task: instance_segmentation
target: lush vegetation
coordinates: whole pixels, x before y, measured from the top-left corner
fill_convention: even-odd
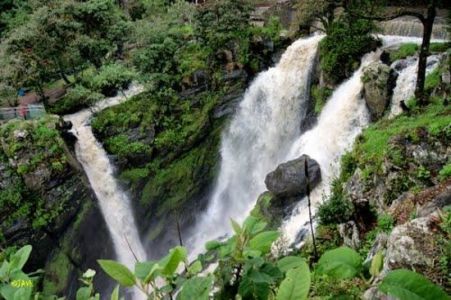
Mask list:
[[[317,262],[309,267],[306,261],[296,254],[280,257],[274,256],[271,252],[271,245],[279,236],[277,231],[264,231],[267,224],[253,217],[249,217],[241,226],[232,220],[235,236],[224,242],[213,241],[206,244],[207,253],[189,263],[187,257],[187,250],[183,247],[175,247],[164,257],[157,261],[137,262],[133,271],[112,260],[98,260],[103,270],[123,287],[134,287],[151,299],[165,299],[169,298],[186,299],[210,299],[212,295],[217,299],[233,299],[237,297],[244,299],[263,299],[298,300],[321,296],[348,298],[360,297],[361,288],[371,286],[373,279],[381,272],[383,257],[381,253],[376,254],[368,267],[363,265],[360,255],[350,248],[342,247],[326,251]],[[12,251],[2,253],[0,273],[0,293],[6,300],[15,299],[40,299],[37,273],[25,274],[22,270],[27,261],[31,251],[31,246],[25,246],[16,252]],[[380,292],[402,300],[406,300],[413,296],[423,299],[449,299],[446,293],[421,275],[408,270],[396,270],[388,273],[377,286]],[[100,295],[95,293],[92,282],[95,272],[89,269],[83,274],[82,281],[84,285],[77,292],[77,299],[84,300],[99,299]],[[211,262],[217,262],[218,266],[213,273],[201,273]],[[119,299],[119,285],[113,292],[112,299]],[[55,299],[55,296],[46,295],[47,299]]]

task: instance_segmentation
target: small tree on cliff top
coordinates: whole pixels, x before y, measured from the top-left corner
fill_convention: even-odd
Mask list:
[[[412,5],[410,1],[397,1],[397,4],[402,6],[392,12],[383,12],[379,8],[388,2],[384,0],[373,1],[363,0],[345,0],[344,2],[345,6],[349,7],[352,15],[377,21],[386,21],[405,16],[409,16],[414,17],[420,20],[423,26],[423,37],[419,55],[419,60],[416,85],[415,92],[415,96],[420,104],[425,105],[428,101],[428,96],[425,92],[425,84],[427,60],[429,53],[430,44],[431,40],[433,27],[437,12],[437,8],[445,6],[445,2],[440,0],[430,0],[418,1],[418,7],[414,8],[408,7]],[[366,11],[353,10],[352,7],[356,3],[365,3]]]

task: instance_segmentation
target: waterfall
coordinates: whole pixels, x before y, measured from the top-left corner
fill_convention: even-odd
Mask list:
[[[362,85],[361,77],[362,75],[362,68],[370,63],[378,60],[380,52],[378,51],[367,54],[362,60],[361,67],[354,73],[352,77],[337,88],[321,112],[317,125],[312,129],[301,136],[293,145],[287,160],[297,158],[303,154],[307,154],[318,162],[321,168],[322,181],[312,192],[310,196],[313,211],[323,199],[329,195],[332,181],[338,176],[340,169],[340,158],[352,145],[356,137],[369,122],[369,117],[365,102],[361,95]],[[298,243],[300,239],[300,234],[305,233],[309,219],[305,200],[300,201],[290,217],[282,224],[281,230],[285,239],[289,244]]]
[[[264,177],[280,163],[284,161],[292,143],[300,134],[300,125],[306,114],[306,109],[309,98],[310,79],[314,66],[319,42],[323,36],[315,36],[305,39],[301,39],[293,43],[286,51],[276,66],[260,74],[247,90],[236,114],[232,120],[230,125],[223,135],[221,149],[221,167],[217,182],[208,207],[194,227],[193,233],[187,242],[193,255],[197,255],[202,250],[206,241],[226,235],[230,232],[230,217],[241,223],[253,207],[259,194],[265,191]]]
[[[394,35],[412,37],[422,37],[423,33],[423,25],[417,18],[413,17],[401,17],[396,19],[388,21],[380,22],[379,27],[382,33],[386,35]],[[436,22],[434,24],[432,35],[432,39],[442,39],[446,40],[448,37],[446,21],[441,22],[441,18],[437,18]]]
[[[398,74],[396,83],[396,87],[394,88],[393,95],[390,106],[389,118],[393,118],[403,112],[400,105],[401,101],[406,101],[414,96],[415,86],[416,86],[418,63],[418,57],[408,57],[408,58],[396,61],[390,67],[395,70]],[[426,74],[428,74],[435,70],[439,64],[440,58],[438,55],[430,55],[427,60],[427,65]]]
[[[93,114],[105,108],[116,105],[126,100],[128,96],[132,96],[142,91],[141,87],[132,87],[122,96],[108,98],[100,102],[90,109],[86,109],[74,114],[65,116],[65,120],[72,122],[73,127],[72,132],[77,137],[76,150],[77,158],[82,165],[91,185],[97,197],[100,208],[111,236],[117,258],[121,263],[133,270],[136,261],[135,257],[141,261],[146,259],[146,253],[141,243],[128,197],[120,188],[114,177],[113,167],[109,160],[107,154],[95,137],[89,124],[90,119]],[[139,298],[135,291],[135,295],[130,297],[135,299]]]

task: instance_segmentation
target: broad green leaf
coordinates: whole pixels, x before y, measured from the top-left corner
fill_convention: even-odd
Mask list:
[[[26,263],[29,257],[32,250],[32,246],[28,245],[26,245],[13,254],[11,258],[9,268],[10,272],[14,272],[20,270],[22,270],[23,267]]]
[[[267,300],[270,290],[270,285],[266,282],[256,282],[252,280],[252,277],[246,276],[244,276],[240,282],[239,289],[239,294],[241,295],[242,299],[248,299]]]
[[[5,285],[0,285],[0,294],[4,299],[9,300],[14,300],[14,296],[15,294],[18,290],[17,288],[13,287],[9,284],[3,284]]]
[[[278,300],[300,300],[307,299],[308,294],[310,289],[311,280],[310,275],[310,271],[308,266],[304,261],[301,263],[299,263],[299,266],[295,268],[288,271],[285,278],[282,282],[278,290],[276,298]]]
[[[187,256],[187,252],[186,248],[180,246],[176,246],[178,247],[175,247],[170,250],[168,255],[161,259],[157,264],[161,266],[162,275],[163,274],[167,276],[171,276],[174,274],[178,267],[180,263],[185,261]]]
[[[189,266],[188,269],[189,274],[194,275],[195,275],[202,271],[202,263],[198,260],[197,260]]]
[[[30,287],[23,287],[18,289],[14,295],[14,300],[27,300],[31,299],[32,293],[32,288]]]
[[[246,249],[243,252],[243,256],[246,258],[251,258],[260,257],[262,254],[262,252],[258,250]]]
[[[148,276],[152,269],[156,264],[156,262],[152,261],[148,261],[144,262],[137,262],[135,265],[135,276],[141,280],[146,280],[144,279]]]
[[[252,216],[250,216],[244,221],[243,226],[243,230],[247,233],[252,236],[259,233],[265,229],[267,225],[267,223],[259,219]]]
[[[236,235],[241,235],[242,230],[240,225],[235,221],[232,219],[230,219],[232,227]]]
[[[4,278],[7,274],[9,270],[9,265],[8,261],[4,260],[0,268],[0,279]]]
[[[136,279],[132,272],[125,266],[121,264],[111,260],[98,260],[98,262],[103,270],[111,277],[115,280],[121,285],[126,287],[130,287],[134,285],[136,283]]]
[[[82,287],[77,290],[76,296],[76,300],[89,300],[92,292],[92,287]]]
[[[213,278],[210,276],[206,277],[194,277],[186,281],[183,285],[181,291],[177,296],[177,300],[208,300],[209,298],[210,291],[212,287],[213,282]]]
[[[369,272],[371,276],[375,277],[379,275],[381,270],[383,266],[383,255],[380,251],[376,253],[371,262],[371,266],[370,267]]]
[[[119,300],[119,285],[117,285],[113,291],[112,295],[111,296],[111,300]]]
[[[218,241],[214,240],[210,241],[208,241],[205,245],[206,250],[208,251],[218,249],[220,246],[221,248],[222,243]]]
[[[447,300],[451,299],[443,290],[421,275],[409,270],[400,269],[392,271],[385,276],[379,287],[380,291],[391,296],[395,297],[400,300]]]
[[[325,252],[318,262],[316,271],[319,275],[324,274],[337,279],[346,279],[355,277],[361,270],[362,266],[361,258],[358,253],[351,249],[347,247],[341,247],[336,249]]]
[[[304,265],[305,264],[305,260],[303,258],[294,256],[287,256],[277,261],[277,265],[281,272],[285,273],[290,270]]]
[[[247,275],[249,279],[256,283],[268,283],[268,284],[273,282],[273,278],[269,275],[265,273],[257,271],[258,270],[251,270]]]
[[[218,252],[220,257],[223,258],[230,256],[234,249],[235,249],[236,243],[236,236],[233,236],[233,237],[229,239],[223,244],[221,246],[218,250]]]
[[[266,231],[258,234],[253,238],[249,241],[249,247],[253,250],[257,250],[262,252],[262,254],[265,254],[269,252],[271,248],[272,243],[279,237],[279,232],[275,231]]]

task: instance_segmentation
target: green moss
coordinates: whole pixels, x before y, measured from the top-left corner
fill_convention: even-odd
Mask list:
[[[213,179],[216,162],[218,161],[218,149],[220,128],[217,128],[205,141],[168,165],[163,167],[150,166],[154,173],[150,180],[146,184],[142,193],[141,202],[147,207],[152,207],[158,204],[157,216],[161,216],[176,208],[180,207],[193,196],[200,192],[203,187]]]
[[[136,183],[143,179],[145,179],[149,174],[149,170],[146,168],[133,168],[135,169],[130,169],[126,170],[121,173],[121,178],[122,180],[131,181],[131,183]]]
[[[391,61],[395,61],[401,59],[403,59],[409,56],[414,56],[417,52],[419,48],[418,44],[412,43],[405,43],[407,44],[402,44],[397,50],[391,53],[390,54],[390,59]]]
[[[326,87],[321,87],[317,85],[313,85],[311,89],[311,94],[315,104],[314,109],[315,113],[318,114],[321,112],[328,99],[332,94],[332,90]]]
[[[62,251],[58,251],[57,253],[51,260],[47,265],[45,271],[45,277],[43,285],[43,293],[46,295],[62,295],[68,285],[69,281],[70,274],[73,270],[73,267],[69,259]]]
[[[270,192],[266,192],[261,194],[258,199],[256,204],[250,214],[252,216],[264,221],[268,223],[268,228],[275,229],[279,228],[283,219],[283,207],[278,207],[277,199]]]

